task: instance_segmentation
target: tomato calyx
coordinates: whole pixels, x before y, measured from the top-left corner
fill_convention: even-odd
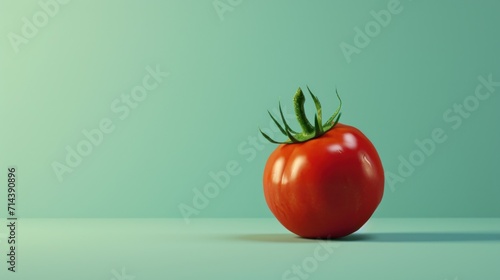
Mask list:
[[[259,129],[262,135],[269,141],[276,144],[292,144],[305,142],[319,137],[336,126],[341,116],[340,110],[342,105],[342,100],[341,100],[337,90],[335,91],[340,103],[334,114],[322,125],[322,111],[321,104],[318,99],[307,86],[307,89],[315,104],[316,112],[314,119],[314,125],[309,122],[304,109],[305,97],[300,86],[293,97],[295,114],[298,122],[302,129],[302,132],[297,132],[290,128],[284,117],[281,106],[279,102],[279,109],[280,115],[283,125],[279,123],[273,115],[268,110],[268,113],[283,135],[289,138],[285,141],[280,142],[273,139],[261,130]]]

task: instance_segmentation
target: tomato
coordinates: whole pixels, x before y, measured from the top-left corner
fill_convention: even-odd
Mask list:
[[[352,126],[338,123],[339,114],[330,120],[336,119],[335,124],[327,123],[326,128],[331,127],[319,135],[303,133],[291,138],[296,140],[302,136],[302,141],[294,141],[282,143],[271,153],[264,168],[263,181],[263,186],[266,202],[271,211],[280,223],[290,231],[304,238],[338,238],[346,236],[356,231],[368,221],[382,200],[384,189],[384,172],[380,157],[371,141],[359,130]],[[303,118],[303,100],[296,103],[296,111],[302,127],[311,130]],[[291,136],[290,129],[285,121],[284,134]],[[277,142],[264,135],[269,141]],[[311,96],[317,100],[311,91]]]

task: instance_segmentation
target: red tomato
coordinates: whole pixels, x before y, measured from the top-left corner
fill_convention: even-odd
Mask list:
[[[263,183],[265,198],[270,209],[279,222],[290,231],[304,238],[338,238],[346,236],[356,231],[367,222],[378,206],[382,199],[384,188],[384,172],[380,158],[374,146],[370,141],[361,131],[354,127],[338,123],[334,127],[320,136],[301,143],[280,144],[270,156],[265,166],[263,178]]]

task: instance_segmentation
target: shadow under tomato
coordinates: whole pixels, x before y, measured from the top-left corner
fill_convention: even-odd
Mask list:
[[[348,236],[339,240],[352,241],[375,242],[391,242],[395,243],[400,242],[405,242],[409,243],[418,242],[491,242],[500,241],[500,232],[406,232],[402,233],[390,232],[384,232],[382,233],[361,233]]]
[[[314,242],[320,240],[336,242],[359,242],[392,243],[403,242],[407,243],[422,242],[491,242],[500,241],[500,232],[454,232],[450,233],[444,232],[410,232],[398,233],[384,232],[382,233],[357,233],[338,239],[310,239],[302,238],[292,234],[248,234],[233,236],[233,238],[240,241],[259,242],[284,243],[301,243]]]
[[[232,236],[232,238],[239,241],[260,242],[283,243],[303,243],[314,242],[314,239],[305,239],[295,235],[291,234],[244,234],[240,235]]]

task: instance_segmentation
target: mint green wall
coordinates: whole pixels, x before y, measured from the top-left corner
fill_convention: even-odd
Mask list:
[[[0,1],[0,117],[2,132],[0,143],[0,168],[17,165],[19,217],[181,217],[179,206],[186,211],[191,207],[195,217],[270,217],[262,192],[261,176],[265,160],[275,145],[252,141],[260,128],[270,128],[266,110],[275,111],[279,100],[289,108],[296,87],[309,85],[322,101],[326,112],[333,112],[337,105],[333,90],[337,87],[344,101],[342,122],[357,126],[375,143],[390,177],[383,202],[375,215],[381,217],[430,217],[437,216],[500,217],[498,173],[500,85],[494,83],[483,87],[478,76],[500,82],[500,40],[498,36],[500,1],[386,1],[242,1],[238,0],[114,1],[69,1],[65,4],[47,0],[44,8],[36,1]],[[222,190],[214,189],[212,172],[216,173],[224,169],[230,180]],[[434,135],[435,148],[422,153],[414,142]],[[67,147],[78,149],[90,153],[80,160],[70,157],[71,166],[66,163]],[[89,152],[82,129],[91,134],[99,127],[104,131],[102,139],[97,134]],[[207,184],[212,198],[200,199],[197,195]],[[469,111],[459,113],[453,104],[464,104]],[[6,195],[2,190],[0,209],[5,209]],[[140,101],[126,100],[132,91]],[[413,167],[398,167],[408,160]],[[58,179],[54,166],[62,173]],[[0,179],[5,182],[4,170]]]

